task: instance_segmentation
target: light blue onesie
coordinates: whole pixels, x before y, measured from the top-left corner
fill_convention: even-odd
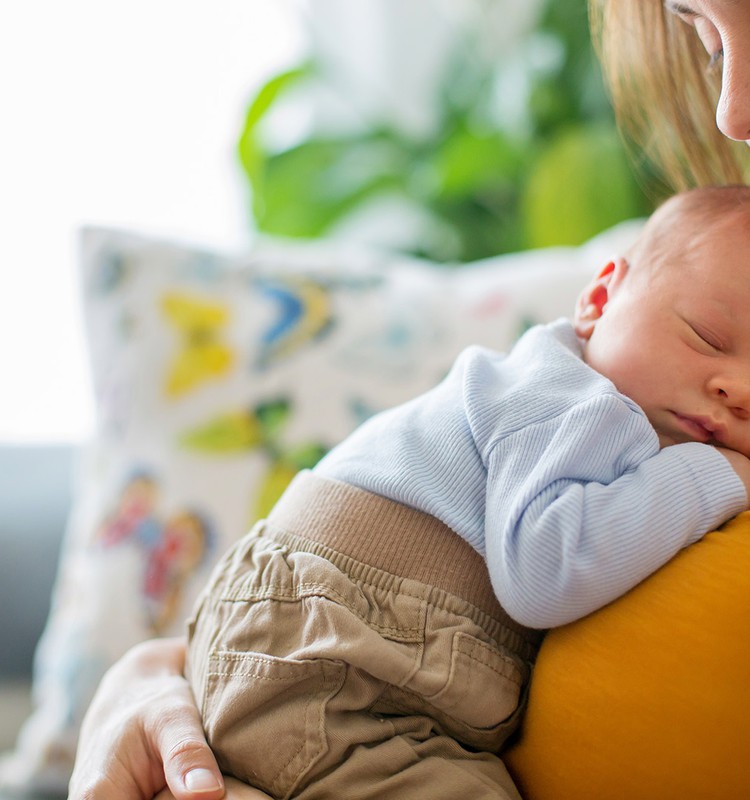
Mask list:
[[[640,408],[582,360],[581,344],[568,320],[529,330],[507,356],[475,346],[463,351],[445,380],[426,394],[372,418],[318,463],[315,472],[428,512],[452,528],[486,559],[497,598],[509,614],[526,627],[549,629],[585,615],[625,593],[688,545],[746,507],[745,487],[728,463],[713,447],[699,443],[680,444],[660,450],[657,435]]]

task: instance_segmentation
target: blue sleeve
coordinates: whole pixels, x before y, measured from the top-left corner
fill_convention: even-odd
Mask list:
[[[488,474],[485,539],[487,560],[496,594],[509,614],[524,625],[537,628],[557,627],[587,614],[617,598],[671,559],[677,552],[746,507],[747,499],[744,486],[725,458],[715,448],[695,442],[659,449],[656,437],[645,418],[617,397],[602,395],[554,419],[542,422],[496,442],[487,458]]]

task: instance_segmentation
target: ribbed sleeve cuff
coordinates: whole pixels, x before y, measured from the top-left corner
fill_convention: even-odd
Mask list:
[[[675,481],[675,490],[683,492],[685,504],[694,505],[699,516],[698,531],[709,531],[748,508],[748,499],[744,484],[725,457],[712,446],[698,443],[688,443],[666,448],[663,452],[675,458],[681,470],[686,470],[693,479],[690,483]],[[699,532],[692,536],[686,544],[692,543],[700,539],[703,534]],[[673,496],[672,501],[680,499]]]

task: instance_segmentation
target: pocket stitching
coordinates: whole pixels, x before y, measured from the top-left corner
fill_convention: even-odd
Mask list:
[[[243,652],[217,649],[210,653],[204,683],[205,687],[201,713],[206,717],[206,704],[209,699],[211,678],[249,677],[266,682],[293,682],[300,676],[277,677],[260,675],[256,672],[230,669],[222,670],[217,662],[228,661],[240,666],[247,662],[278,668],[289,665],[304,677],[318,672],[321,688],[306,699],[302,717],[307,721],[310,717],[310,710],[320,701],[322,710],[340,688],[347,668],[344,662],[328,659],[315,659],[292,661],[272,656],[256,657]],[[304,759],[301,768],[293,769],[294,761],[310,747],[310,737],[304,737],[300,745],[276,771],[270,783],[265,784],[266,790],[275,795],[280,794],[288,796],[326,751],[326,740],[317,721],[319,743],[308,759]]]
[[[278,667],[288,664],[293,664],[294,668],[301,667],[310,672],[318,671],[318,664],[323,660],[315,659],[299,660],[295,661],[267,655],[253,656],[241,651],[221,650],[214,650],[209,657],[208,674],[213,676],[228,677],[239,676],[244,677],[251,676],[259,680],[278,681],[286,681],[294,679],[293,677],[269,677],[248,671],[226,670],[211,667],[212,664],[219,660],[233,662],[241,665],[248,662],[252,662],[260,665],[267,664]],[[324,665],[319,668],[325,670]]]
[[[279,793],[279,787],[284,787],[287,780],[285,774],[298,756],[310,743],[306,736],[298,749],[278,772],[272,787],[273,794]],[[288,787],[288,794],[292,794],[298,785],[317,762],[325,750],[325,744],[320,745],[318,753],[309,759],[304,769],[298,772],[291,787]],[[321,661],[320,666],[323,678],[323,690],[328,696],[322,705],[324,709],[334,694],[328,691],[336,686],[336,680],[330,675],[326,664]],[[307,719],[308,711],[316,698],[312,695],[305,706],[305,719]],[[344,662],[338,662],[339,665],[346,669]],[[323,743],[327,743],[326,737],[322,735]],[[341,684],[339,681],[339,689]]]
[[[455,636],[455,651],[464,655],[468,658],[486,667],[501,677],[515,684],[519,687],[523,686],[522,671],[520,665],[511,657],[503,653],[496,648],[469,635],[459,631]],[[511,675],[496,665],[498,660],[506,667],[511,669]]]
[[[462,631],[456,631],[452,638],[450,664],[444,685],[436,693],[422,696],[431,706],[460,725],[477,732],[489,731],[504,725],[511,719],[518,709],[524,682],[522,665],[496,647]],[[506,687],[505,691],[518,695],[514,708],[502,719],[493,718],[492,722],[484,723],[468,718],[465,703],[468,690],[461,678],[463,671],[470,675],[474,665],[491,673]]]

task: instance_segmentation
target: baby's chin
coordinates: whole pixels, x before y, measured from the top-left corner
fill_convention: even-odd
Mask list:
[[[672,434],[657,432],[660,450],[670,446],[689,443],[694,443],[697,441],[686,436],[679,436]]]
[[[673,435],[667,434],[657,431],[658,440],[660,449],[663,449],[667,447],[682,443],[687,440],[679,440],[675,437]]]
[[[680,438],[673,435],[664,433],[657,431],[660,449],[679,444],[695,442],[695,440],[688,438]],[[750,460],[750,449],[746,452],[742,449],[738,447],[729,447],[715,440],[711,440],[699,443],[716,448],[720,450],[727,450],[735,452]]]

